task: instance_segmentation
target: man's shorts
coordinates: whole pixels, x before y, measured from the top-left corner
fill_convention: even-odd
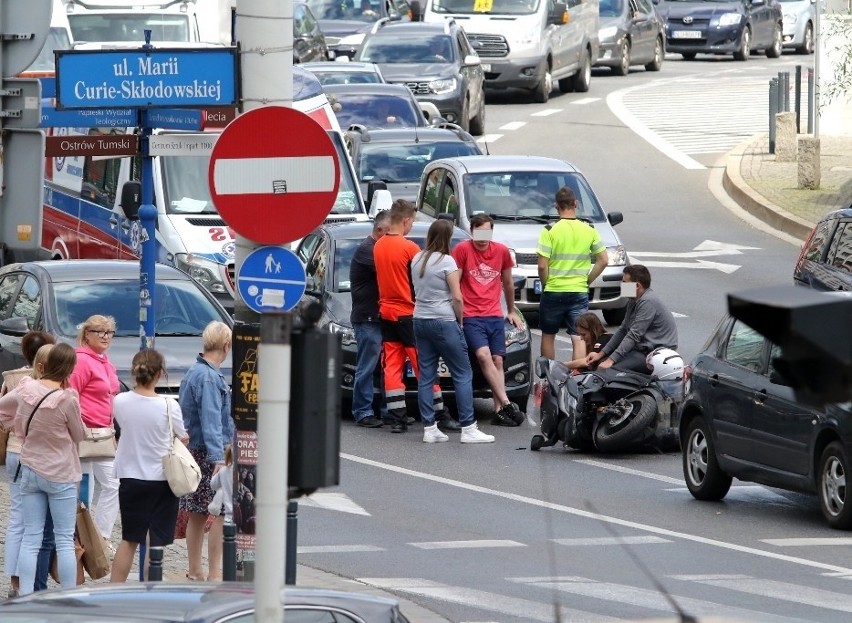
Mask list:
[[[469,352],[474,353],[480,348],[487,345],[492,355],[505,356],[506,351],[505,338],[505,320],[501,317],[474,317],[472,318],[464,318],[463,328]]]
[[[566,328],[569,334],[576,335],[575,323],[579,316],[588,311],[589,306],[588,293],[560,292],[544,292],[541,296],[539,310],[539,328],[543,334],[554,335],[562,328]]]
[[[413,325],[413,316],[401,316],[395,321],[381,319],[381,324],[382,342],[402,343],[406,347],[416,347]]]

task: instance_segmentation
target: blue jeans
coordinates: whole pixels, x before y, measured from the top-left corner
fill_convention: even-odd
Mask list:
[[[473,404],[472,371],[465,337],[461,327],[453,320],[422,319],[414,318],[414,330],[417,348],[419,369],[418,390],[418,401],[421,418],[425,426],[430,426],[435,423],[434,386],[437,380],[438,359],[442,357],[448,368],[453,382],[460,425],[469,426],[475,422]]]
[[[545,291],[541,296],[539,307],[539,328],[543,334],[554,335],[558,333],[559,329],[565,327],[570,335],[577,335],[575,324],[580,315],[587,312],[589,308],[588,292],[577,293],[573,292],[549,292]]]
[[[77,563],[73,538],[76,519],[77,497],[77,483],[60,483],[47,480],[26,466],[21,467],[20,484],[24,517],[24,533],[18,565],[18,573],[20,580],[20,594],[28,594],[33,592],[38,555],[42,543],[46,514],[49,507],[53,519],[59,574],[62,588],[70,588],[76,586],[77,570]]]
[[[24,533],[24,523],[20,485],[20,480],[13,480],[19,464],[20,453],[8,452],[6,462],[6,471],[9,484],[10,502],[4,556],[6,574],[10,576],[18,576],[18,560]],[[51,558],[54,546],[53,526],[52,519],[48,510],[45,523],[43,539],[38,555],[36,574],[34,584],[34,591],[46,590]]]
[[[355,377],[353,387],[352,412],[356,422],[374,415],[373,406],[375,400],[379,400],[380,414],[383,419],[387,418],[387,408],[384,396],[381,365],[379,365],[382,348],[381,324],[369,322],[358,322],[353,324],[357,344]]]

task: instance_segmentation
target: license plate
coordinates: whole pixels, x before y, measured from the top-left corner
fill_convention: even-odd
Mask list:
[[[450,377],[450,373],[447,365],[443,359],[439,359],[437,368],[438,372],[438,376],[444,378]],[[410,378],[414,377],[413,369],[410,362],[406,361],[406,377]]]
[[[680,30],[676,30],[678,31],[673,31],[672,36],[675,39],[702,39],[702,32],[700,31],[690,30],[686,31]]]
[[[491,64],[489,63],[481,63],[482,70],[487,73],[491,72]]]
[[[537,278],[534,282],[533,287],[535,295],[536,294],[541,294],[542,292],[541,281]]]

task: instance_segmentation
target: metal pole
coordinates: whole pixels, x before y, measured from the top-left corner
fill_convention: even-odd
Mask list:
[[[773,77],[770,81],[769,92],[769,154],[775,154],[776,123],[776,115],[778,111],[778,79]]]
[[[235,535],[236,537],[236,525],[232,523],[225,523],[223,530],[223,581],[236,581],[237,577],[237,567],[236,544]]]
[[[263,545],[256,548],[255,602],[256,622],[261,623],[280,623],[284,614],[281,593],[284,586],[284,566],[287,529],[286,520],[289,444],[290,377],[292,353],[291,345],[293,318],[291,313],[261,315],[260,342],[258,349],[258,364],[259,378],[257,431],[258,455],[256,511],[256,542]]]
[[[795,102],[796,124],[797,134],[801,133],[801,92],[802,66],[798,64],[795,69]]]
[[[148,581],[155,582],[163,581],[163,547],[159,546],[153,546],[149,548],[149,564]]]
[[[812,134],[814,126],[814,103],[815,99],[814,94],[814,74],[812,69],[808,67],[807,76],[807,96],[808,106],[807,129],[807,134]]]
[[[814,76],[813,105],[813,135],[815,139],[819,139],[819,110],[820,100],[819,96],[821,77],[820,79],[821,49],[821,24],[822,2],[817,0],[815,4],[814,44],[814,66],[813,70]]]
[[[151,128],[143,126],[140,140],[142,157],[141,186],[141,203],[138,214],[142,228],[141,243],[139,318],[142,331],[140,349],[154,348],[155,338],[156,254],[156,230],[157,210],[154,204],[153,158],[149,155],[148,146]],[[142,47],[147,50],[152,48],[150,42],[151,30],[145,30],[145,43]]]
[[[783,72],[783,83],[784,87],[782,93],[782,97],[784,108],[784,112],[790,112],[790,72]]]
[[[288,502],[287,511],[287,522],[285,576],[285,585],[296,585],[297,555],[298,501],[292,500]]]

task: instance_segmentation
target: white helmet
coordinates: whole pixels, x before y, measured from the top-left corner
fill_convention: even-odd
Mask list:
[[[672,380],[680,380],[683,376],[684,362],[680,355],[674,350],[666,347],[659,347],[647,355],[646,362],[655,377],[659,379]]]

